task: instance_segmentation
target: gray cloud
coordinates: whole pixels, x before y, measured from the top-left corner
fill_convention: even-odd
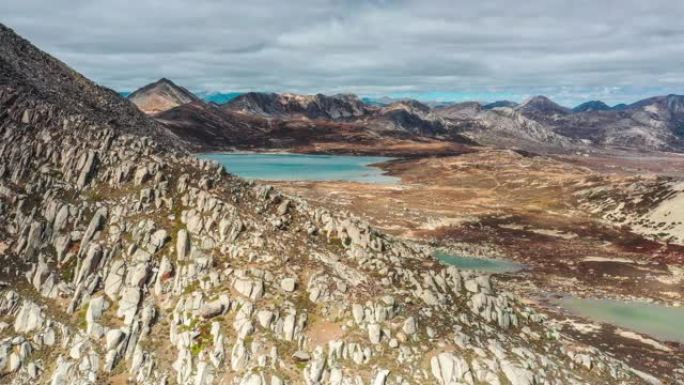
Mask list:
[[[131,90],[164,76],[195,91],[238,91],[259,90],[305,92],[353,92],[366,95],[405,94],[421,96],[429,92],[456,99],[508,95],[517,99],[543,92],[569,105],[590,98],[605,98],[608,102],[631,101],[651,93],[684,92],[684,64],[684,3],[673,1],[608,0],[598,1],[577,0],[479,1],[342,0],[254,1],[184,0],[21,0],[0,3],[0,21],[97,82],[118,90]]]

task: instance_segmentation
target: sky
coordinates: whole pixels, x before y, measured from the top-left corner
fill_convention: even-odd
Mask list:
[[[195,92],[264,91],[306,93],[353,93],[370,97],[390,96],[445,101],[508,99],[518,101],[541,93],[568,106],[596,98],[611,104],[634,101],[655,94],[684,93],[684,1],[642,0],[529,0],[525,1],[387,0],[252,0],[248,1],[204,0],[5,0],[0,3],[0,21],[93,80],[118,91],[131,91],[164,76]]]

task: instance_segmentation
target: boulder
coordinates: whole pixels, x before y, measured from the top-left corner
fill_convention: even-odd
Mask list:
[[[464,382],[469,383],[473,383],[472,377],[470,373],[470,369],[467,362],[461,357],[455,355],[454,353],[444,352],[432,357],[431,362],[431,371],[438,384],[445,385],[459,384]]]
[[[417,331],[417,327],[416,322],[414,317],[408,317],[404,322],[402,327],[402,331],[407,335],[409,336],[415,334]]]
[[[124,318],[124,324],[130,325],[138,311],[138,307],[140,302],[141,297],[140,293],[140,289],[136,287],[127,287],[123,290],[121,298],[119,301],[119,307],[117,311],[117,316],[120,318]]]
[[[376,323],[372,323],[368,325],[368,331],[369,339],[372,344],[376,344],[380,343],[382,334],[381,326]]]
[[[296,286],[296,282],[295,278],[288,277],[281,280],[280,283],[281,289],[287,292],[292,292],[294,291]]]
[[[158,250],[162,248],[169,238],[167,232],[163,229],[159,229],[152,234],[150,238],[149,246],[148,250],[153,253],[157,252]]]
[[[534,374],[529,370],[523,368],[511,362],[506,360],[502,360],[501,364],[501,368],[505,375],[512,385],[530,385],[534,384]]]
[[[43,326],[45,321],[45,317],[40,307],[36,303],[29,301],[24,301],[24,302],[15,318],[14,327],[15,332],[24,334],[41,329]]]
[[[178,260],[184,260],[188,255],[190,251],[190,242],[187,230],[182,229],[177,232],[176,251]]]
[[[264,288],[263,281],[257,278],[236,278],[233,285],[237,292],[250,299],[254,301],[258,300],[262,297],[264,292]]]

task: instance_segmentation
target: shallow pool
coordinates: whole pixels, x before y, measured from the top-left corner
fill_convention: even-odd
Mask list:
[[[578,315],[597,321],[611,324],[620,327],[643,333],[662,340],[684,343],[684,309],[643,302],[610,300],[606,299],[587,299],[572,297],[567,297],[557,301],[560,306]]]
[[[526,266],[514,262],[502,260],[463,256],[450,253],[440,250],[434,252],[435,257],[445,264],[453,265],[461,269],[474,270],[491,273],[504,273],[522,270]]]

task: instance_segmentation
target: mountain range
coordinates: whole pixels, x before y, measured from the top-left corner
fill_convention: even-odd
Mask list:
[[[630,149],[642,151],[684,151],[684,96],[670,95],[648,98],[629,105],[609,106],[600,101],[589,101],[572,109],[564,107],[543,96],[535,96],[519,104],[508,101],[499,101],[484,105],[478,102],[466,102],[432,106],[413,100],[384,100],[381,104],[349,94],[329,95],[305,95],[250,92],[238,95],[224,103],[206,102],[166,78],[138,89],[127,97],[142,110],[152,116],[179,136],[194,143],[198,148],[220,148],[224,146],[295,146],[317,141],[344,141],[352,131],[356,141],[360,136],[369,141],[380,141],[392,138],[408,140],[441,140],[459,143],[560,152],[613,149]]]

